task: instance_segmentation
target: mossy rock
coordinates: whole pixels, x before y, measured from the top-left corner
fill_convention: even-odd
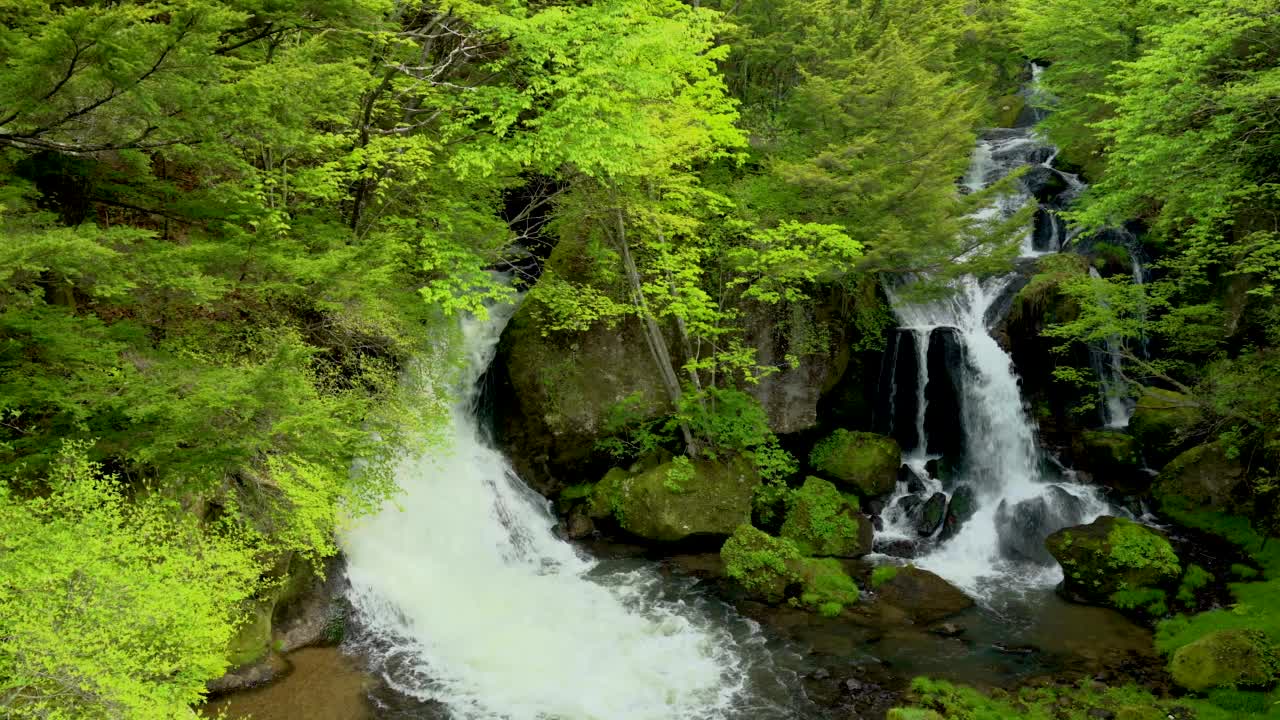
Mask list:
[[[1035,273],[1014,297],[1005,323],[1006,331],[1013,340],[1018,341],[1035,337],[1046,325],[1075,320],[1079,315],[1079,305],[1075,299],[1062,293],[1061,288],[1064,283],[1088,274],[1088,260],[1082,256],[1071,254],[1059,254],[1043,257],[1036,262]]]
[[[1104,516],[1087,525],[1066,528],[1050,535],[1046,540],[1046,547],[1064,570],[1063,590],[1067,597],[1080,602],[1115,607],[1119,604],[1115,594],[1123,592],[1133,593],[1167,587],[1176,581],[1181,573],[1180,561],[1167,539],[1157,531],[1124,518]]]
[[[1209,510],[1249,516],[1252,509],[1251,490],[1244,465],[1237,459],[1229,458],[1221,441],[1195,447],[1180,454],[1165,466],[1158,475],[1151,491],[1162,506],[1171,509]]]
[[[857,603],[860,597],[860,591],[855,582],[846,572],[842,564],[834,558],[803,558],[794,563],[801,585],[800,603],[807,608],[817,610],[825,614],[838,614],[839,610],[832,611],[833,604],[842,606]]]
[[[1274,685],[1280,662],[1274,647],[1264,633],[1256,630],[1234,629],[1214,632],[1178,649],[1172,657],[1169,668],[1175,682],[1182,687],[1197,692],[1202,692],[1216,688],[1250,688],[1265,689]]]
[[[1190,432],[1201,420],[1201,411],[1188,396],[1172,391],[1147,386],[1140,396],[1129,425],[1129,431],[1136,439],[1149,465],[1157,470],[1174,458],[1185,446]]]
[[[809,476],[803,486],[792,494],[788,503],[788,511],[780,532],[781,537],[793,541],[804,555],[853,558],[865,555],[872,549],[873,530],[870,521],[857,512],[857,508],[831,483],[820,478]]]
[[[720,553],[727,575],[739,585],[749,596],[767,603],[780,603],[785,599],[788,588],[801,582],[797,569],[801,554],[795,543],[789,540],[771,536],[749,524],[744,523],[738,527],[722,547]]]
[[[736,457],[725,461],[675,459],[637,473],[613,469],[594,487],[590,504],[590,516],[595,520],[611,514],[621,527],[630,533],[644,539],[667,542],[678,541],[693,536],[729,536],[741,524],[749,522],[753,496],[761,481],[755,467],[744,458]]]
[[[864,497],[873,497],[886,494],[894,489],[901,460],[901,448],[893,438],[866,432],[858,432],[839,429],[817,444],[811,451],[810,462],[820,473],[851,487]]]
[[[1001,97],[996,100],[995,106],[997,127],[1006,128],[1015,128],[1027,102],[1023,96],[1015,94]]]
[[[946,720],[942,715],[935,711],[926,709],[908,708],[897,708],[889,710],[886,720]]]
[[[917,624],[930,624],[972,607],[975,601],[935,573],[912,566],[900,567],[886,578],[881,574],[882,580],[876,588],[877,599],[900,609]]]
[[[232,669],[255,663],[267,656],[271,649],[272,637],[272,617],[274,604],[273,600],[253,600],[247,605],[245,617],[228,645],[226,656],[229,664]]]
[[[1144,492],[1150,484],[1150,475],[1142,470],[1142,463],[1135,438],[1127,433],[1110,430],[1084,431],[1081,438],[1088,469],[1092,472],[1094,480],[1100,484],[1131,494]]]

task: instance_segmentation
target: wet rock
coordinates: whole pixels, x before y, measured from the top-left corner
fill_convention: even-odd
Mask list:
[[[928,452],[952,459],[961,458],[965,445],[964,429],[957,420],[961,415],[961,396],[960,389],[965,367],[964,347],[959,331],[953,328],[938,328],[930,332],[927,359],[929,379],[926,389],[926,401],[925,424]]]
[[[1129,431],[1136,439],[1148,464],[1155,469],[1160,469],[1188,446],[1191,432],[1201,419],[1201,412],[1192,399],[1183,394],[1158,388],[1147,387],[1140,396],[1129,425]]]
[[[883,518],[879,514],[871,517],[872,524],[874,532],[883,532],[885,527]]]
[[[1056,149],[1050,146],[1039,146],[1026,155],[1026,162],[1030,164],[1042,165],[1050,162],[1056,153]]]
[[[590,503],[591,518],[599,519],[611,516],[627,532],[644,539],[665,542],[679,541],[694,536],[729,536],[741,524],[749,522],[755,489],[760,485],[759,475],[751,463],[739,456],[722,462],[703,460],[667,462],[636,474],[615,467],[594,488]]]
[[[1115,720],[1116,714],[1112,711],[1101,708],[1091,708],[1086,714],[1086,718],[1089,720]]]
[[[904,495],[897,500],[896,504],[904,515],[911,516],[917,513],[924,502],[918,495]]]
[[[210,695],[218,695],[245,690],[267,684],[289,672],[288,662],[277,653],[270,653],[263,658],[235,668],[221,677],[205,683]]]
[[[913,448],[920,446],[916,425],[916,418],[919,392],[918,343],[916,331],[900,329],[894,331],[891,348],[886,360],[892,370],[893,378],[885,387],[887,395],[892,390],[892,396],[886,404],[886,411],[892,407],[891,434],[902,447]]]
[[[1169,668],[1175,682],[1183,688],[1196,692],[1204,692],[1215,688],[1236,687],[1266,689],[1274,685],[1280,664],[1280,658],[1274,646],[1264,633],[1256,630],[1234,629],[1213,632],[1175,651],[1171,660]]]
[[[919,547],[918,543],[912,540],[899,538],[888,540],[877,540],[875,544],[875,549],[880,552],[893,557],[905,558],[909,559],[914,558],[919,554]]]
[[[1112,430],[1084,431],[1081,438],[1084,449],[1084,467],[1092,474],[1094,481],[1126,494],[1135,494],[1145,492],[1151,484],[1151,476],[1142,470],[1142,465],[1135,438],[1126,433]]]
[[[1057,213],[1042,207],[1036,211],[1033,218],[1032,241],[1032,248],[1039,252],[1055,252],[1059,250],[1067,236],[1066,223]]]
[[[921,506],[915,525],[916,532],[923,537],[928,537],[933,535],[943,523],[947,504],[947,499],[944,493],[936,492]]]
[[[890,579],[875,589],[878,600],[904,611],[915,623],[925,625],[936,622],[973,606],[973,600],[936,574],[910,565],[902,568]]]
[[[1238,514],[1248,514],[1252,509],[1252,490],[1243,464],[1237,459],[1228,458],[1221,441],[1194,447],[1179,455],[1160,471],[1152,488],[1152,493],[1163,507],[1174,509],[1206,509]]]
[[[858,513],[856,508],[845,498],[833,484],[820,478],[809,476],[802,487],[793,494],[784,523],[781,528],[780,536],[795,543],[801,554],[820,557],[837,557],[856,558],[871,552],[873,537],[871,520]]]
[[[965,629],[957,624],[948,622],[937,625],[928,629],[932,633],[944,637],[958,637],[964,633]]]
[[[923,493],[926,487],[923,480],[917,475],[915,470],[910,466],[906,464],[902,464],[899,469],[898,476],[898,484],[906,483],[907,491],[913,493]]]
[[[1043,165],[1031,167],[1021,178],[1021,183],[1024,190],[1043,202],[1048,201],[1068,190],[1070,186],[1066,178],[1059,172]]]
[[[1051,566],[1055,560],[1045,547],[1044,540],[1054,532],[1080,523],[1083,519],[1082,502],[1057,486],[1050,486],[1044,495],[1012,504],[1002,501],[997,509],[996,522],[999,550],[1007,558]]]
[[[996,642],[991,645],[996,650],[1004,654],[1017,655],[1030,655],[1039,652],[1039,649],[1031,645],[1012,645],[1001,642]]]
[[[888,493],[894,489],[900,464],[901,450],[897,442],[891,438],[871,433],[850,431],[840,428],[815,446],[810,455],[810,462],[818,472],[850,487],[864,497],[870,498]]]
[[[946,540],[958,533],[961,528],[976,512],[976,494],[971,486],[961,485],[955,489],[949,501],[940,539]]]
[[[1149,590],[1158,592],[1175,582],[1181,572],[1180,561],[1167,539],[1158,531],[1123,518],[1104,516],[1089,524],[1064,529],[1050,535],[1045,542],[1047,549],[1063,568],[1064,576],[1062,592],[1070,600],[1098,605],[1115,606],[1113,594],[1120,590],[1133,591]]]
[[[577,540],[591,536],[595,531],[594,523],[583,509],[575,509],[568,517],[564,525],[565,534],[568,539]]]

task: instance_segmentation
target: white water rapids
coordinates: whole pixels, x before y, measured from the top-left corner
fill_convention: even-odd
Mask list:
[[[944,490],[943,483],[926,472],[926,463],[941,456],[930,453],[925,423],[928,401],[930,341],[935,331],[949,327],[960,346],[961,366],[948,369],[956,377],[960,415],[947,431],[964,433],[963,457],[948,484],[952,489],[966,484],[974,491],[976,511],[951,538],[934,535],[932,549],[912,562],[941,576],[981,600],[1053,586],[1063,578],[1058,565],[1034,556],[1044,535],[1067,525],[1087,523],[1112,510],[1094,488],[1076,483],[1070,471],[1054,468],[1039,446],[1034,426],[1026,411],[1012,360],[987,331],[995,305],[1019,276],[1013,273],[989,278],[963,277],[952,284],[953,293],[944,300],[922,303],[905,302],[889,287],[889,294],[902,331],[912,333],[916,349],[915,448],[905,448],[903,460],[926,486],[921,498]],[[1030,129],[992,133],[976,150],[964,184],[976,192],[1027,163],[1047,166],[1053,158],[1037,163],[1031,157],[1046,157],[1045,148]],[[886,527],[877,540],[919,539],[912,517],[897,502],[912,493],[902,481],[885,511]],[[998,199],[977,218],[1009,217],[1031,198],[1021,191]],[[1051,235],[1052,247],[1034,249],[1029,235],[1023,245],[1022,258],[1033,258],[1058,250],[1062,237],[1056,231]],[[1066,178],[1073,190],[1079,187],[1077,179]]]
[[[733,717],[776,718],[792,716],[761,698],[753,684],[777,683],[755,625],[698,595],[680,590],[646,566],[608,572],[553,534],[554,519],[545,500],[526,487],[477,426],[474,387],[494,355],[499,335],[514,308],[496,307],[489,321],[464,320],[463,332],[468,358],[464,397],[453,412],[452,446],[442,453],[406,458],[397,473],[404,494],[343,536],[351,598],[361,626],[373,638],[364,649],[381,675],[402,694],[445,704],[451,717],[468,720],[710,720]]]

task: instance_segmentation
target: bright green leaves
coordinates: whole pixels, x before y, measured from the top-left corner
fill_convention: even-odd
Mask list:
[[[198,527],[196,520],[156,495],[126,501],[117,482],[83,457],[83,447],[66,445],[52,469],[49,494],[27,500],[0,487],[0,573],[6,580],[0,587],[0,709],[10,718],[138,718],[143,720],[181,717],[204,696],[204,683],[227,669],[223,650],[235,631],[238,604],[252,593],[259,571],[250,548],[236,538]]]
[[[765,303],[796,302],[805,299],[804,290],[823,279],[837,278],[848,273],[862,253],[862,244],[850,238],[841,226],[787,221],[775,228],[753,232],[747,243],[730,249],[726,255],[727,263],[741,274],[729,282],[730,286],[744,285],[743,297]]]

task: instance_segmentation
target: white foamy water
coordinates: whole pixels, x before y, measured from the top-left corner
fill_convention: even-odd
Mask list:
[[[902,329],[913,333],[917,350],[916,447],[904,449],[904,462],[914,469],[927,488],[921,497],[943,489],[943,483],[926,475],[925,464],[939,456],[929,454],[925,420],[929,379],[928,350],[932,334],[940,328],[954,329],[962,357],[961,366],[948,369],[957,379],[961,417],[951,431],[964,433],[963,458],[950,486],[966,485],[974,489],[976,512],[954,535],[942,541],[937,532],[933,549],[913,562],[943,577],[982,601],[1021,590],[1052,586],[1062,579],[1057,563],[1038,562],[1015,550],[1028,548],[1043,538],[1026,538],[1027,532],[1049,534],[1069,518],[1071,525],[1090,522],[1111,510],[1094,488],[1076,483],[1070,471],[1046,473],[1047,459],[1038,444],[1035,428],[1027,414],[1011,358],[987,331],[994,305],[1017,278],[1017,274],[988,278],[962,277],[952,283],[952,294],[938,301],[919,303],[905,302],[892,287],[887,290]],[[1045,148],[1029,130],[1002,131],[979,144],[963,184],[975,192],[1029,163],[1029,156]],[[911,519],[896,503],[910,491],[901,482],[885,513],[886,527],[880,538],[919,538]],[[980,219],[1009,217],[1031,199],[1023,190],[998,199],[976,217]],[[1010,518],[1030,518],[1038,508],[1043,527],[1026,530]],[[1029,232],[1022,249],[1024,259],[1047,254],[1032,248]],[[1048,252],[1056,251],[1061,239],[1055,230]],[[1068,177],[1072,188],[1079,181]]]
[[[526,487],[478,428],[472,391],[454,411],[452,448],[404,460],[397,473],[404,495],[343,535],[351,600],[367,639],[363,651],[393,687],[404,694],[445,704],[454,718],[469,720],[709,720],[734,717],[789,718],[784,708],[761,698],[752,686],[770,679],[769,659],[755,626],[720,606],[716,617],[706,598],[673,592],[671,584],[645,566],[609,573],[553,533],[554,520],[545,500]],[[473,388],[495,353],[497,339],[513,308],[500,306],[489,321],[466,320],[463,329],[469,364],[465,387]]]

